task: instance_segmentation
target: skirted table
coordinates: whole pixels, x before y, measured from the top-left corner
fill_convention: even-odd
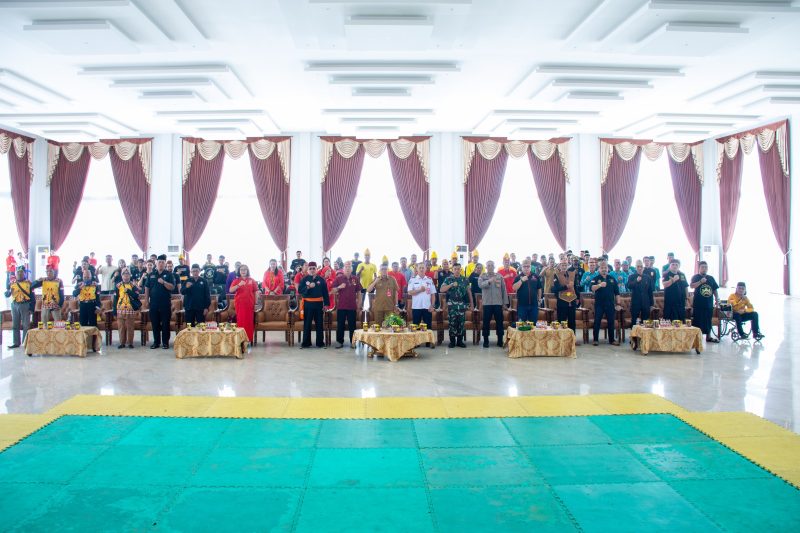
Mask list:
[[[79,329],[44,329],[32,328],[28,330],[25,343],[25,350],[29,357],[33,354],[48,355],[70,355],[85,357],[90,347],[94,353],[101,349],[101,333],[97,327],[87,326]]]
[[[631,346],[633,350],[641,349],[641,355],[647,355],[650,351],[671,352],[686,352],[694,349],[698,355],[702,350],[702,333],[699,328],[691,326],[648,328],[635,324],[631,332]]]
[[[413,349],[426,343],[436,344],[436,336],[433,330],[421,331],[400,332],[382,331],[377,332],[373,331],[355,330],[353,340],[368,345],[371,349],[369,356],[378,355],[385,355],[391,362],[395,362],[404,356],[418,357],[418,353]]]
[[[576,357],[576,341],[574,332],[570,328],[556,329],[540,329],[532,328],[531,330],[521,331],[513,327],[508,327],[506,333],[506,340],[505,344],[508,349],[508,358],[516,358],[538,356],[561,357]]]
[[[248,338],[244,328],[238,328],[233,331],[209,330],[202,330],[194,328],[178,331],[174,344],[175,358],[200,357],[214,357],[214,356],[242,358],[248,347]]]

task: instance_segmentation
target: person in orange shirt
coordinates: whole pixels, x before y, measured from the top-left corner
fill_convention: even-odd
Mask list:
[[[284,287],[284,277],[282,271],[278,268],[276,259],[270,259],[269,268],[264,274],[262,282],[262,289],[265,295],[279,295],[283,293]]]
[[[513,288],[514,280],[517,274],[517,270],[511,266],[511,258],[507,252],[503,258],[503,267],[496,272],[503,278],[506,285],[507,294],[514,294],[515,290]]]
[[[397,281],[398,289],[398,308],[403,308],[405,302],[407,282],[404,273],[400,271],[400,266],[398,262],[393,262],[391,266],[392,268],[388,274],[392,277]]]
[[[736,292],[728,297],[728,303],[732,306],[733,316],[736,323],[737,331],[741,338],[748,338],[742,328],[742,322],[751,321],[752,332],[756,341],[759,341],[765,337],[760,331],[759,324],[759,317],[748,297],[746,295],[746,284],[743,282],[738,282],[736,288]]]

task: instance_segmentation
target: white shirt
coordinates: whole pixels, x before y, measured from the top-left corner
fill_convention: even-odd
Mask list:
[[[100,290],[105,292],[106,291],[114,291],[114,280],[111,276],[117,268],[113,265],[103,265],[98,267],[97,268],[97,274],[100,278]]]
[[[431,306],[431,294],[435,294],[436,289],[435,288],[432,280],[426,276],[421,277],[417,275],[409,280],[407,288],[408,292],[414,291],[422,288],[426,289],[424,292],[412,295],[412,309],[429,309]]]

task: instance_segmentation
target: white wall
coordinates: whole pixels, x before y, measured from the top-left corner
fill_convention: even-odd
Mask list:
[[[461,136],[457,133],[433,133],[430,149],[430,248],[441,254],[449,254],[453,246],[465,242],[464,228],[465,216]],[[296,250],[302,250],[305,257],[319,257],[322,252],[321,220],[320,145],[318,133],[292,133],[290,220],[288,247],[290,260]],[[566,190],[567,218],[567,244],[568,248],[599,250],[601,246],[599,155],[599,140],[597,135],[580,134],[571,141],[569,167],[570,181]],[[167,244],[180,244],[182,240],[181,136],[165,134],[154,136],[153,151],[149,253],[165,251]],[[31,192],[30,246],[49,243],[49,189],[46,184],[47,166],[45,141],[37,139],[34,148],[34,180]],[[710,140],[704,144],[704,164],[703,211],[701,244],[721,244],[719,190],[716,178],[716,141]],[[800,251],[800,215],[794,215],[791,228],[791,249]],[[792,263],[791,282],[795,294],[800,293],[800,256],[795,256]],[[792,213],[800,213],[800,188],[795,177],[792,192]],[[800,143],[792,142],[790,161],[800,161]],[[800,131],[800,113],[790,118],[792,130]]]

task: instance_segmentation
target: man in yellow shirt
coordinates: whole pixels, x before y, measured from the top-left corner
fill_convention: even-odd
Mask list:
[[[430,261],[431,265],[429,270],[435,273],[440,267],[441,266],[437,263],[438,261],[438,255],[436,251],[433,251],[430,256]]]
[[[10,276],[5,296],[12,299],[11,307],[12,317],[12,332],[13,338],[12,345],[8,346],[9,349],[18,348],[24,340],[30,325],[32,293],[30,281],[26,280],[25,266],[17,266],[15,276]]]
[[[377,275],[377,266],[370,262],[371,254],[369,249],[366,249],[364,253],[364,261],[357,266],[356,273],[359,279],[361,285],[362,301],[362,305],[367,292],[367,289],[376,277]]]
[[[743,282],[738,282],[736,288],[736,292],[728,297],[728,301],[732,308],[733,313],[733,317],[736,323],[737,331],[741,338],[748,338],[742,328],[742,322],[751,321],[751,327],[755,340],[759,341],[765,337],[760,331],[758,314],[749,299],[746,295],[746,284]]]
[[[474,270],[476,266],[479,262],[479,253],[477,249],[472,251],[472,257],[470,262],[466,265],[465,272],[466,277],[469,278]]]
[[[61,314],[61,307],[64,301],[64,289],[63,282],[56,277],[55,269],[51,266],[47,266],[46,271],[47,277],[38,280],[31,285],[31,290],[41,288],[42,297],[41,314],[41,322],[47,323],[51,319],[58,321],[62,319]]]

